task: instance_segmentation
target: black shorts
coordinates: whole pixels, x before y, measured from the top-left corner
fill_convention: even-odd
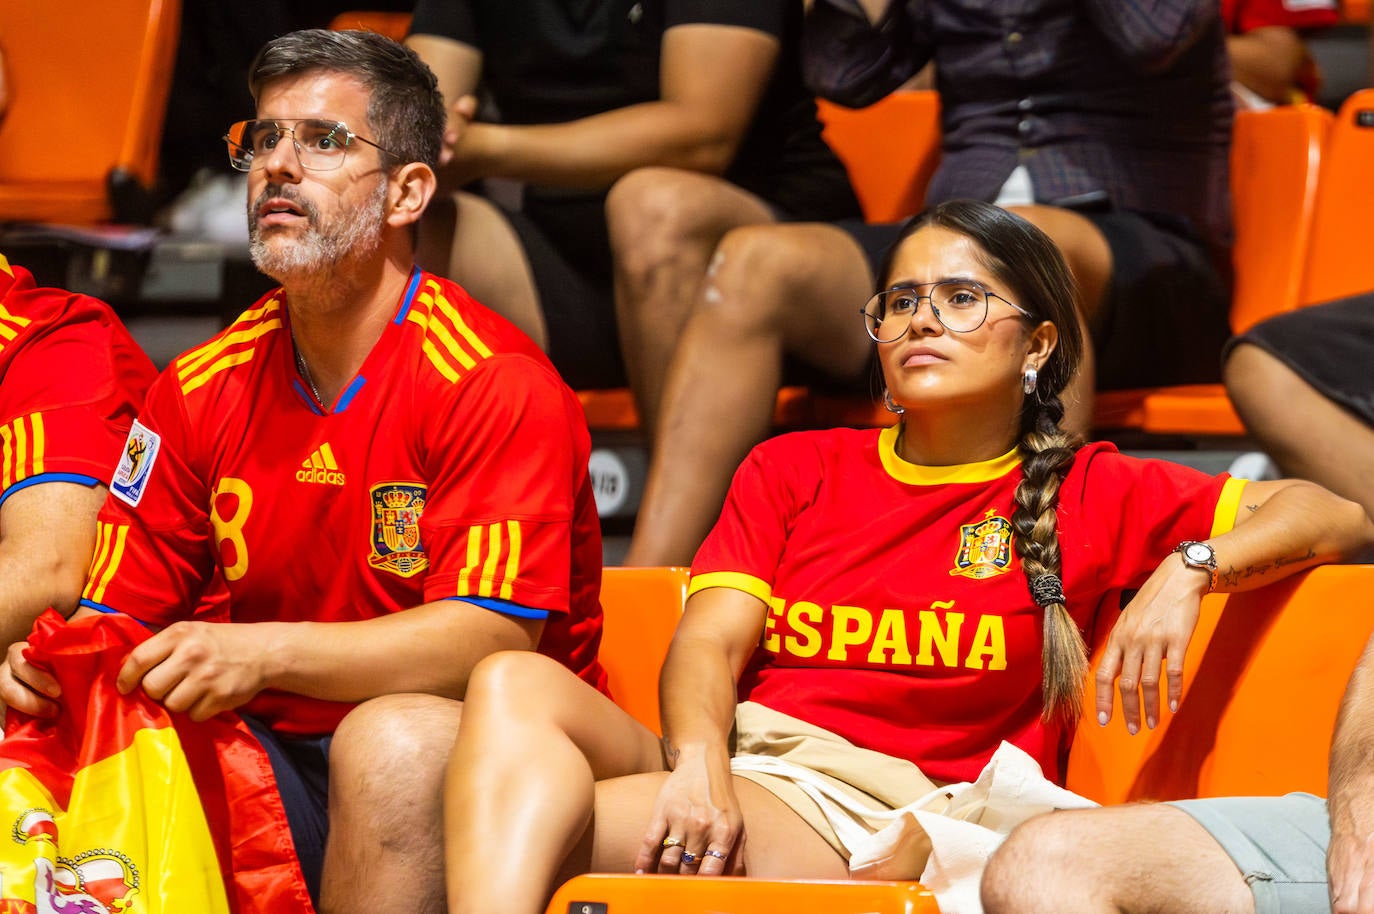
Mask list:
[[[546,325],[550,359],[572,389],[619,388],[627,383],[615,314],[611,253],[604,212],[605,193],[577,193],[537,195],[527,191],[520,211],[502,210],[520,240],[531,269]]]
[[[1241,342],[1256,345],[1284,363],[1319,392],[1353,413],[1366,423],[1374,425],[1374,376],[1369,369],[1370,357],[1374,350],[1374,292],[1297,310],[1261,322],[1229,343],[1227,353]]]
[[[328,833],[328,792],[329,752],[332,736],[309,738],[287,738],[275,733],[265,723],[244,714],[243,719],[268,755],[289,825],[297,857],[311,898],[318,910],[324,851]]]
[[[1113,274],[1092,335],[1097,359],[1096,388],[1104,390],[1192,383],[1210,383],[1220,380],[1220,354],[1229,334],[1231,271],[1224,257],[1213,257],[1204,245],[1157,225],[1142,216],[1122,211],[1079,211],[1103,233],[1113,257]],[[879,275],[882,259],[905,223],[870,225],[848,220],[835,223],[855,240],[866,254],[875,277]]]

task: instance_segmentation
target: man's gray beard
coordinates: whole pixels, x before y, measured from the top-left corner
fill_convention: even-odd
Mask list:
[[[256,212],[249,211],[250,257],[259,271],[282,283],[291,278],[320,276],[336,267],[347,257],[366,257],[380,248],[388,182],[381,181],[374,192],[356,211],[335,213],[328,221],[321,220],[317,208],[301,199],[290,197],[302,207],[309,221],[306,232],[294,244],[268,244],[261,238]]]

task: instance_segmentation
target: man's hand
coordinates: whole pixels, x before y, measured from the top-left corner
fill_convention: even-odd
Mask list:
[[[1327,857],[1327,867],[1333,914],[1374,914],[1374,834],[1361,836],[1339,829],[1333,829]]]
[[[174,712],[186,712],[193,720],[203,721],[223,711],[239,707],[254,697],[268,683],[264,663],[266,654],[260,633],[255,634],[253,625],[226,623],[178,622],[151,637],[132,651],[120,671],[116,683],[120,693],[127,694],[140,685],[148,696]]]
[[[5,661],[0,666],[0,702],[7,708],[11,708],[36,717],[51,718],[58,716],[61,707],[57,702],[62,693],[56,679],[47,672],[30,663],[26,657],[28,642],[13,642],[8,649]]]

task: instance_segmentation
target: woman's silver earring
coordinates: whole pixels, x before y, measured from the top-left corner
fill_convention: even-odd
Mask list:
[[[889,390],[885,388],[883,392],[883,399],[885,408],[892,413],[899,415],[903,415],[905,411],[904,407],[898,405],[893,401]]]
[[[1038,379],[1038,373],[1035,367],[1029,365],[1024,371],[1022,381],[1023,392],[1028,396],[1033,394],[1036,390]]]

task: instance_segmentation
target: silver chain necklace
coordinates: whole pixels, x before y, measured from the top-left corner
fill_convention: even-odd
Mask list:
[[[318,403],[323,404],[323,400],[319,390],[315,383],[304,358],[299,348],[295,346],[293,339],[293,347],[295,350],[295,358],[298,371],[301,376],[306,382],[315,398]]]

